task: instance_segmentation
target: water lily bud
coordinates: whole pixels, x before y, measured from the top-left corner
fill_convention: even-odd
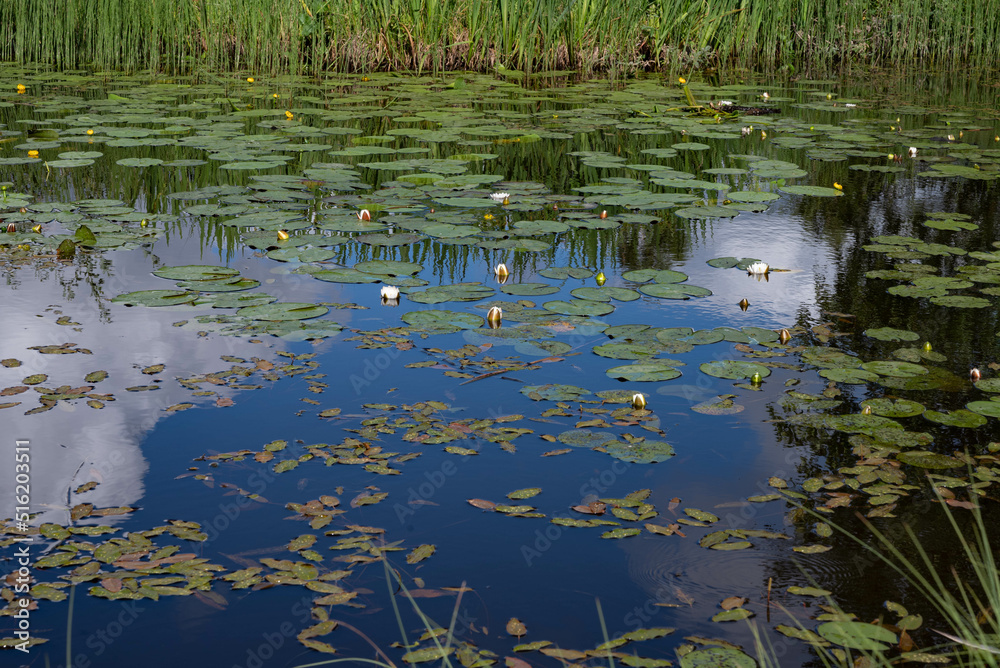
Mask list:
[[[501,308],[497,306],[492,306],[488,312],[487,317],[487,321],[491,328],[495,329],[500,326],[502,318],[502,312]]]
[[[749,306],[749,301],[745,298],[739,302],[740,309],[745,312]]]
[[[606,281],[606,275],[602,272],[600,272],[596,275],[595,280],[598,286],[603,286]]]
[[[781,329],[779,333],[779,343],[783,344],[787,343],[791,338],[790,332],[786,329]]]
[[[507,267],[504,263],[500,263],[495,267],[494,271],[497,278],[501,279],[506,278],[509,274]]]
[[[16,227],[14,222],[8,224],[7,228],[7,232],[12,234],[16,232]]]
[[[140,227],[142,227],[144,228],[148,226],[149,222],[148,220],[144,218],[140,222]]]
[[[751,384],[755,386],[758,385],[762,384],[762,378],[758,371],[751,377]]]
[[[363,209],[357,213],[359,220],[366,221],[371,221],[371,215],[368,209]]]
[[[599,217],[601,218],[599,219],[605,219],[609,216],[608,215],[606,210],[602,210],[602,211]]]
[[[866,405],[862,410],[862,414],[864,415],[868,415],[872,414],[872,409],[870,405]]]
[[[41,224],[37,224],[31,228],[32,232],[40,234],[42,230]]]
[[[970,378],[973,382],[978,382],[981,378],[981,373],[978,368],[974,368],[970,370]]]
[[[285,230],[279,230],[277,236],[279,240],[287,240],[289,237],[289,233]]]
[[[928,340],[924,345],[924,350],[928,352],[932,351],[932,345]]]
[[[641,393],[635,393],[632,398],[632,405],[633,409],[638,410],[644,409],[646,405],[646,401],[644,397]]]

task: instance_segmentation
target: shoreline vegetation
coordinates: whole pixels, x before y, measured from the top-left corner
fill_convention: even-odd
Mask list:
[[[530,73],[571,70],[583,74],[622,76],[654,71],[752,69],[790,74],[832,72],[855,66],[956,68],[996,62],[1000,56],[1000,0],[942,0],[933,4],[922,0],[850,0],[752,2],[748,0],[622,0],[612,3],[595,0],[9,0],[0,4],[0,60],[25,64],[45,64],[60,70],[88,68],[125,72],[148,71],[171,74],[242,71],[269,75],[409,71],[423,74],[451,70],[486,72],[506,69]]]

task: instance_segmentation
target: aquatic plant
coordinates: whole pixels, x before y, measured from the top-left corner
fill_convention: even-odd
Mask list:
[[[856,65],[894,66],[919,63],[936,67],[994,61],[1000,53],[997,25],[1000,0],[953,4],[944,10],[919,0],[813,3],[777,2],[764,5],[731,0],[709,3],[692,0],[625,0],[612,4],[588,0],[374,0],[206,0],[178,3],[171,0],[90,0],[69,4],[69,11],[58,11],[51,0],[14,0],[0,4],[0,58],[21,63],[43,63],[70,70],[90,63],[102,70],[180,72],[246,71],[259,74],[392,71],[439,72],[446,70],[496,71],[504,78],[519,80],[535,72],[557,70],[602,71],[618,78],[640,70],[682,71],[733,66],[778,70],[834,69]],[[260,84],[259,76],[248,76],[248,84]]]

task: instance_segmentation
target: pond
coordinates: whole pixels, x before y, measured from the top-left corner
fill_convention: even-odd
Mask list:
[[[0,77],[0,266],[3,270],[0,402],[8,473],[0,482],[6,564],[4,642],[9,648],[29,638],[31,665],[172,665],[180,655],[204,665],[298,666],[334,658],[390,664],[545,666],[792,665],[851,662],[859,651],[929,663],[956,649],[930,629],[956,629],[905,577],[863,546],[881,548],[873,529],[918,564],[921,548],[942,578],[976,582],[975,561],[957,538],[996,521],[1000,408],[996,325],[1000,287],[1000,120],[991,76],[718,82],[639,78],[618,85],[553,73],[525,82],[481,75],[181,78],[6,69]]]

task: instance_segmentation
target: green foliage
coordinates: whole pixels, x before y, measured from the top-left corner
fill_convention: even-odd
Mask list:
[[[497,72],[511,80],[534,72],[567,69],[623,75],[642,70],[680,71],[727,66],[770,69],[834,69],[849,65],[895,66],[901,65],[946,66],[995,62],[1000,52],[1000,0],[963,1],[885,0],[750,3],[745,0],[620,0],[614,4],[595,0],[9,0],[0,4],[0,60],[49,64],[66,70],[86,66],[130,72],[244,71],[263,74],[413,70],[418,73],[460,69]]]

